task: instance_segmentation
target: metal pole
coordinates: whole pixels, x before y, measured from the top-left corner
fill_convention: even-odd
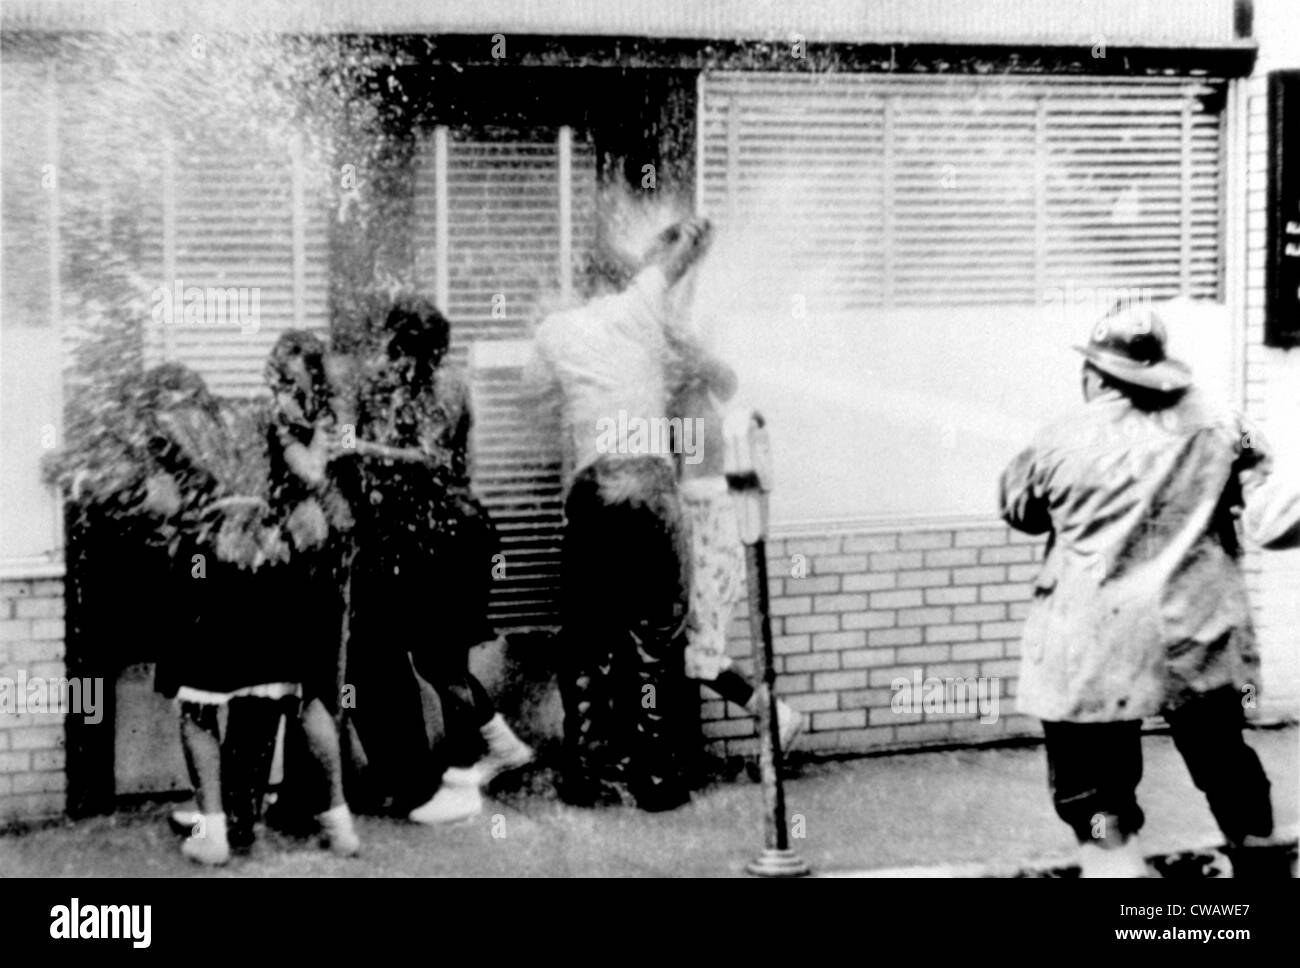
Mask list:
[[[724,432],[726,443],[726,476],[736,507],[741,538],[746,547],[749,616],[756,675],[756,706],[760,749],[760,767],[765,809],[765,849],[745,869],[753,875],[767,877],[799,877],[811,872],[806,862],[790,849],[781,769],[782,759],[777,714],[765,538],[768,518],[767,495],[770,489],[770,452],[763,418],[757,413],[740,413],[728,419]]]

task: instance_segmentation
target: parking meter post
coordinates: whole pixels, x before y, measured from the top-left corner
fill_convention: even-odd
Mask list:
[[[775,680],[765,537],[768,523],[768,494],[771,485],[770,452],[764,421],[756,412],[729,417],[725,428],[726,452],[725,472],[736,509],[741,539],[745,546],[748,589],[748,611],[757,677],[755,702],[760,750],[760,769],[765,807],[765,849],[745,869],[753,875],[768,877],[795,877],[809,874],[809,867],[789,846],[784,789],[779,769],[782,763],[775,692]]]

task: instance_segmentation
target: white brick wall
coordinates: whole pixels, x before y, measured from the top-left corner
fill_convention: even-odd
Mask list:
[[[1005,527],[909,530],[770,541],[768,545],[771,605],[778,694],[810,717],[809,730],[799,749],[842,753],[949,743],[972,743],[1036,734],[1037,721],[1016,714],[1014,701],[1021,621],[1043,550],[1041,539],[1019,540]],[[998,678],[998,720],[981,723],[977,712],[896,712],[891,705],[895,678]],[[756,746],[754,719],[742,709],[719,701],[705,686],[702,712],[705,733],[716,753],[751,754]],[[732,624],[728,650],[744,669],[750,670],[751,646],[743,602]]]
[[[1275,448],[1289,451],[1292,465],[1300,468],[1300,351],[1264,347],[1266,189],[1268,168],[1267,71],[1283,68],[1300,68],[1300,26],[1291,0],[1256,0],[1256,32],[1261,46],[1256,75],[1247,82],[1247,173],[1245,186],[1247,219],[1245,299],[1246,355],[1245,391],[1247,415],[1258,421]],[[1256,609],[1263,663],[1264,709],[1293,714],[1300,705],[1300,552],[1253,554],[1248,561],[1250,595]]]
[[[66,789],[63,716],[37,713],[10,714],[0,708],[0,827],[15,820],[58,815],[64,811]],[[64,677],[64,586],[61,580],[38,579],[34,580],[0,580],[0,677],[16,682],[21,671],[29,677]]]

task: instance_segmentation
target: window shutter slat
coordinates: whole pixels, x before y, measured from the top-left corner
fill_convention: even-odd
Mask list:
[[[532,414],[521,384],[520,359],[537,319],[563,298],[571,283],[572,263],[583,258],[595,236],[596,162],[591,141],[581,134],[563,135],[554,128],[494,136],[488,132],[433,133],[417,147],[415,178],[415,284],[439,300],[453,326],[453,355],[470,362],[475,419],[472,443],[473,488],[491,515],[500,537],[504,562],[492,589],[491,618],[499,628],[555,623],[563,519],[559,417],[545,421]],[[445,157],[439,162],[438,137],[445,141]],[[567,174],[569,191],[561,193],[560,178]],[[561,225],[566,206],[569,222]]]
[[[763,204],[762,192],[783,185],[793,220],[797,262],[817,256],[832,267],[818,276],[834,288],[823,298],[842,309],[867,305],[1037,303],[1050,286],[1140,286],[1161,293],[1215,298],[1219,293],[1220,183],[1220,118],[1213,107],[1218,82],[1172,78],[1135,79],[886,77],[862,75],[799,76],[719,72],[705,76],[700,123],[704,204],[710,215],[743,219]]]
[[[164,266],[160,285],[204,291],[203,321],[185,321],[185,300],[174,306],[171,323],[151,322],[146,362],[174,359],[196,368],[216,394],[245,398],[264,392],[263,370],[269,352],[282,331],[300,326],[326,334],[328,329],[329,223],[323,200],[306,201],[315,195],[305,188],[306,167],[288,142],[257,143],[246,132],[237,138],[209,138],[195,145],[172,144],[165,169]],[[250,314],[246,324],[238,315],[239,304]],[[209,290],[221,290],[219,298],[211,298]]]

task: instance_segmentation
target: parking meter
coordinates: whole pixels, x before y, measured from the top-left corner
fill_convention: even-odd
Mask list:
[[[784,791],[780,774],[781,754],[774,686],[776,676],[774,664],[765,540],[768,527],[768,498],[772,485],[771,449],[764,419],[755,411],[735,410],[723,422],[724,472],[735,507],[740,537],[745,544],[749,617],[756,675],[756,707],[760,749],[760,768],[765,804],[765,850],[745,868],[752,875],[770,877],[795,877],[809,874],[809,867],[789,846]]]

